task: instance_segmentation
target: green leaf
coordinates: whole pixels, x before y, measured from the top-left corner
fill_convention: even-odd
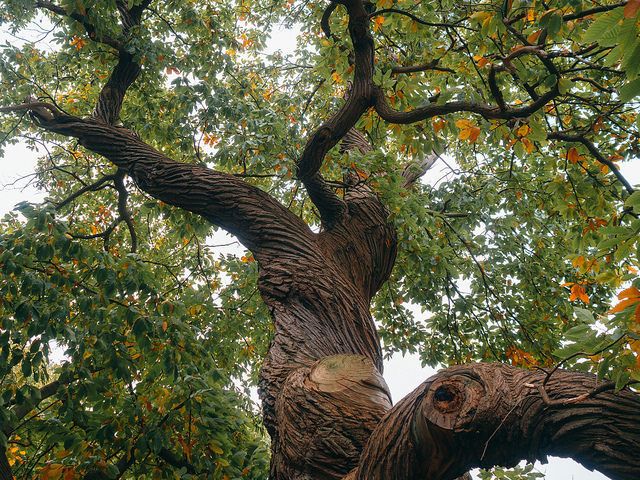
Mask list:
[[[636,79],[629,82],[620,88],[620,92],[619,99],[622,102],[627,102],[633,99],[640,94],[640,78],[636,78]]]
[[[586,43],[596,42],[603,46],[615,45],[615,39],[620,29],[620,23],[623,18],[623,8],[621,7],[603,14],[600,14],[587,30],[584,34],[582,40]]]
[[[640,191],[636,191],[630,195],[625,201],[625,206],[630,207],[640,207]]]

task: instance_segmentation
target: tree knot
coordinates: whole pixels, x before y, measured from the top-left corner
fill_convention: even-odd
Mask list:
[[[452,384],[442,384],[434,391],[432,399],[434,407],[442,413],[449,413],[458,410],[461,406],[464,400],[464,394],[460,391],[458,387]]]

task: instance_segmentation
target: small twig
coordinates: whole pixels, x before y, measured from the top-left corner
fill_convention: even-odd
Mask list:
[[[91,191],[96,191],[101,189],[105,187],[105,183],[112,180],[116,178],[116,174],[110,174],[102,177],[95,182],[80,189],[69,196],[61,202],[56,205],[56,210],[60,210],[71,202],[85,193]]]

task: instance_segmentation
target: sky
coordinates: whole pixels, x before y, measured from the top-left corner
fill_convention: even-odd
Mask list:
[[[12,209],[15,204],[22,201],[39,202],[45,198],[43,192],[38,191],[32,182],[38,153],[28,149],[23,145],[14,145],[6,147],[4,156],[0,158],[0,217]],[[403,355],[397,354],[385,362],[385,379],[391,391],[394,404],[436,372],[436,370],[422,367],[417,355]],[[572,460],[549,457],[550,461],[547,465],[536,464],[536,469],[545,475],[546,480],[606,480],[606,477],[596,472],[590,472]],[[275,30],[268,50],[281,50],[285,53],[290,52],[295,44],[295,33],[290,30]],[[625,162],[621,165],[621,171],[630,182],[635,185],[640,184],[640,160]],[[434,179],[442,176],[436,166],[431,174]],[[216,243],[228,243],[233,237],[216,239]],[[242,252],[243,250],[238,243],[235,252]],[[5,40],[0,31],[0,42]],[[235,247],[230,247],[232,252]]]

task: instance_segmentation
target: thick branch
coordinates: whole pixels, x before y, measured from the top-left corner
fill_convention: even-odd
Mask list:
[[[291,231],[303,236],[312,235],[307,225],[268,194],[231,175],[218,172],[197,165],[180,163],[170,159],[148,145],[127,129],[112,126],[93,119],[84,119],[57,113],[44,118],[37,116],[42,127],[56,133],[77,138],[84,147],[107,158],[120,169],[130,175],[141,189],[164,202],[198,214],[215,224],[236,235],[242,243],[256,254],[256,258],[269,254],[277,255],[298,248],[284,238],[291,238]]]
[[[140,74],[140,66],[133,59],[133,55],[123,50],[119,52],[118,61],[107,82],[101,91],[93,114],[95,118],[109,124],[114,124],[118,121],[124,98],[126,92]]]
[[[57,380],[45,385],[39,389],[40,402],[56,394],[60,387],[65,383],[69,383],[73,380],[73,376],[69,376],[67,381],[63,383],[59,380]],[[25,417],[37,406],[27,402],[12,408],[12,414],[15,418],[17,423]],[[10,424],[6,424],[2,426],[2,433],[8,437],[14,430],[16,427],[14,422]]]
[[[607,166],[627,191],[631,195],[635,190],[628,181],[622,174],[615,163],[605,158],[594,144],[583,135],[573,135],[562,132],[552,132],[547,135],[547,138],[579,143],[583,144],[596,159],[600,163]]]
[[[0,480],[13,480],[14,478],[11,468],[4,449],[0,449]]]
[[[430,169],[431,169],[439,157],[438,153],[432,152],[406,165],[402,173],[402,177],[404,178],[403,187],[410,188],[418,180]]]
[[[370,438],[353,478],[370,480],[451,479],[474,467],[513,466],[521,460],[545,460],[547,455],[569,456],[591,469],[597,469],[613,479],[636,479],[640,464],[637,448],[640,443],[640,396],[629,391],[603,391],[594,375],[557,370],[544,387],[545,395],[539,394],[546,376],[543,372],[531,372],[500,364],[477,364],[450,368],[431,378],[393,408],[380,423]]]
[[[323,222],[329,227],[342,216],[345,208],[344,204],[324,181],[319,172],[327,152],[339,142],[356,123],[361,116],[372,104],[373,52],[373,40],[369,31],[369,16],[361,0],[346,0],[341,2],[347,9],[349,16],[349,31],[354,48],[355,64],[353,84],[348,99],[342,108],[311,135],[297,165],[298,177],[304,184],[312,200],[320,212]]]
[[[478,114],[487,119],[502,119],[525,118],[542,108],[560,94],[557,86],[541,95],[538,99],[523,107],[501,109],[495,106],[470,102],[455,101],[440,105],[432,104],[405,112],[397,111],[390,107],[382,91],[377,88],[375,98],[375,108],[378,114],[385,120],[391,123],[406,124],[418,122],[436,116],[459,112],[466,112]]]
[[[135,61],[132,53],[121,47],[118,51],[118,62],[100,93],[94,113],[96,118],[110,124],[114,124],[118,121],[125,94],[128,89],[138,77],[141,71],[140,65]],[[116,1],[117,7],[121,17],[123,34],[127,36],[133,27],[140,25],[143,13],[152,0],[144,0],[139,4],[128,8],[128,2]]]

